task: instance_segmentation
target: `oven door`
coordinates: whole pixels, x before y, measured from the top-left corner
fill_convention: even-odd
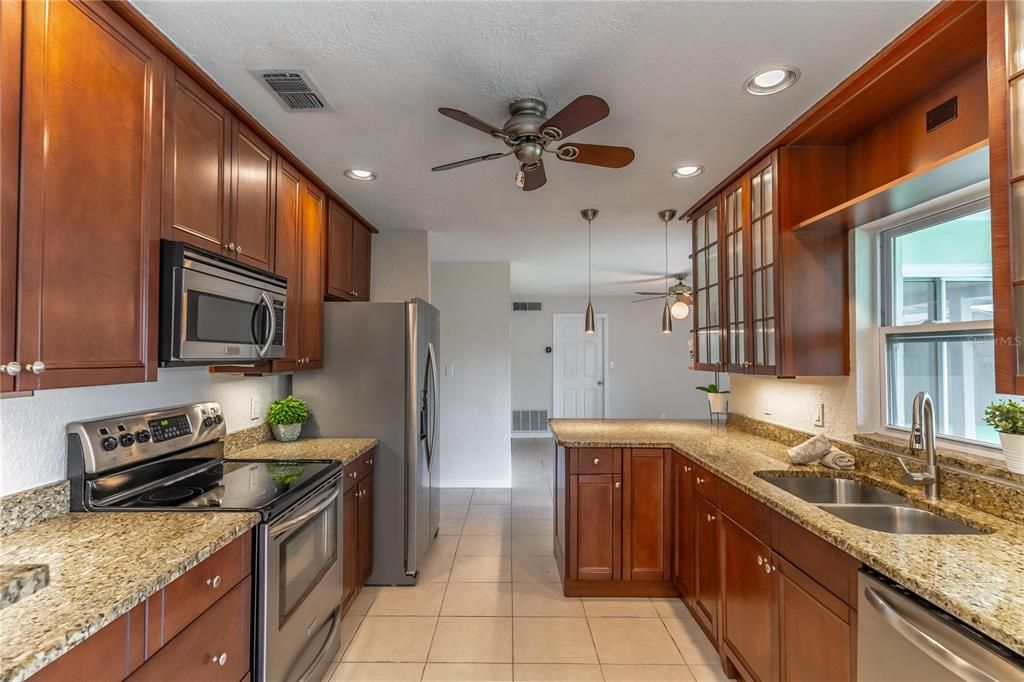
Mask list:
[[[176,269],[176,301],[178,317],[173,332],[174,360],[184,362],[255,362],[282,356],[284,351],[285,295],[242,279],[229,279],[198,269],[185,267]]]
[[[339,478],[310,496],[282,517],[262,526],[261,543],[265,550],[260,557],[263,568],[259,581],[256,667],[257,679],[272,682],[315,682],[325,677],[340,647],[342,576],[342,490]]]

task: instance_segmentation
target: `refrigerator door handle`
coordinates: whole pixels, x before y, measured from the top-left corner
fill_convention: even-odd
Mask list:
[[[428,372],[430,384],[432,391],[431,399],[428,403],[429,412],[428,421],[427,464],[429,470],[432,462],[433,454],[436,444],[438,415],[437,404],[439,393],[436,356],[432,342],[428,342],[427,346],[428,354]]]

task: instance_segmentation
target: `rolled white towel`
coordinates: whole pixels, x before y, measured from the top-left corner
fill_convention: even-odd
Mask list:
[[[823,435],[819,434],[804,442],[787,450],[788,455],[792,463],[797,464],[808,464],[817,461],[829,453],[832,445],[828,438]]]
[[[828,453],[821,459],[821,465],[838,470],[853,470],[855,467],[855,460],[853,456],[833,446]]]

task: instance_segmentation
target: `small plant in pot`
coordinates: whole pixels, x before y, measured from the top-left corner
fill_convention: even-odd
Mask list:
[[[986,423],[996,429],[999,434],[1003,452],[1009,470],[1014,473],[1024,474],[1024,404],[1013,400],[1006,400],[993,402],[986,407],[984,418]]]
[[[704,386],[697,386],[697,390],[707,393],[710,409],[712,413],[723,413],[727,412],[727,403],[729,391],[721,391],[718,382],[718,374],[716,371],[715,376],[715,382]]]
[[[302,425],[309,419],[309,409],[305,402],[293,396],[289,396],[272,402],[268,411],[267,420],[277,441],[287,442],[297,440],[301,432]]]

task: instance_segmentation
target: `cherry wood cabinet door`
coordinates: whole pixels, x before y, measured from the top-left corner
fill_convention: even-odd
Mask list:
[[[19,172],[20,162],[22,19],[24,3],[20,0],[0,0],[0,392],[14,391],[17,367],[8,364],[18,362],[16,354],[18,215]]]
[[[718,643],[720,581],[719,572],[719,525],[717,508],[701,496],[695,495],[696,526],[695,537],[696,558],[694,608],[696,618],[713,642]]]
[[[856,612],[845,603],[786,560],[776,555],[778,602],[778,634],[780,665],[780,678],[786,682],[851,682],[856,679]]]
[[[22,162],[18,265],[18,360],[24,366],[39,361],[36,374],[24,368],[15,383],[18,390],[135,382],[156,379],[158,279],[164,83],[167,66],[164,56],[103,3],[41,2],[23,3]]]
[[[276,173],[275,230],[275,245],[274,270],[276,274],[286,277],[288,289],[286,308],[285,337],[285,349],[283,357],[272,362],[273,371],[291,371],[298,368],[298,360],[300,356],[300,323],[302,314],[301,295],[302,280],[301,271],[302,240],[301,223],[302,176],[288,163],[278,156]]]
[[[316,369],[322,365],[324,280],[325,258],[325,237],[326,197],[319,189],[307,181],[303,181],[301,195],[301,225],[302,245],[301,250],[300,295],[299,344],[301,360],[300,369]]]
[[[774,569],[771,549],[724,514],[721,521],[722,555],[721,615],[721,636],[728,649],[740,659],[739,663],[752,678],[759,682],[771,682],[777,678],[775,611]]]
[[[358,487],[353,487],[343,494],[343,568],[342,601],[343,611],[347,610],[356,595],[359,575],[358,558],[359,553],[358,542],[359,538],[358,523]]]
[[[357,503],[358,511],[358,581],[360,587],[366,583],[372,573],[373,559],[373,473],[360,480],[358,487],[358,499]]]
[[[272,270],[274,251],[275,216],[274,207],[274,153],[271,147],[244,125],[235,120],[233,128],[232,160],[231,223],[229,246],[239,261],[267,270]]]
[[[722,320],[721,310],[720,265],[723,256],[719,253],[720,233],[719,219],[720,209],[720,198],[716,198],[701,209],[692,220],[692,267],[694,275],[693,306],[694,317],[691,356],[694,369],[716,371],[723,369]]]
[[[691,603],[694,595],[696,562],[696,514],[693,485],[694,470],[688,459],[673,453],[675,486],[674,508],[673,581],[686,599]]]
[[[227,250],[230,233],[230,168],[233,121],[227,109],[180,70],[176,70],[170,89],[168,143],[165,173],[164,201],[165,225],[164,235],[168,238],[187,242],[224,255],[234,255]]]
[[[747,371],[757,374],[775,375],[780,347],[778,340],[778,310],[779,306],[777,280],[779,264],[776,257],[779,243],[779,227],[777,219],[775,181],[776,155],[772,154],[752,168],[749,173],[749,245],[750,313],[746,336],[753,346]]]
[[[372,233],[369,227],[356,219],[353,223],[352,238],[352,288],[354,300],[368,301],[370,296],[371,262],[371,243]]]
[[[623,559],[622,576],[624,580],[642,581],[646,580],[665,581],[670,579],[671,561],[670,555],[671,511],[671,460],[664,449],[634,448],[625,451],[626,455],[623,465]]]
[[[328,297],[345,300],[353,298],[352,274],[353,268],[353,217],[339,204],[331,199],[328,210],[328,238],[326,293]]]
[[[569,516],[573,525],[570,552],[573,560],[570,564],[570,576],[580,580],[621,580],[622,496],[622,477],[618,474],[572,475],[570,498],[571,507]]]
[[[69,680],[87,680],[91,682],[120,682],[142,664],[145,647],[146,604],[142,603],[86,639],[29,678],[29,682],[65,682]]]

